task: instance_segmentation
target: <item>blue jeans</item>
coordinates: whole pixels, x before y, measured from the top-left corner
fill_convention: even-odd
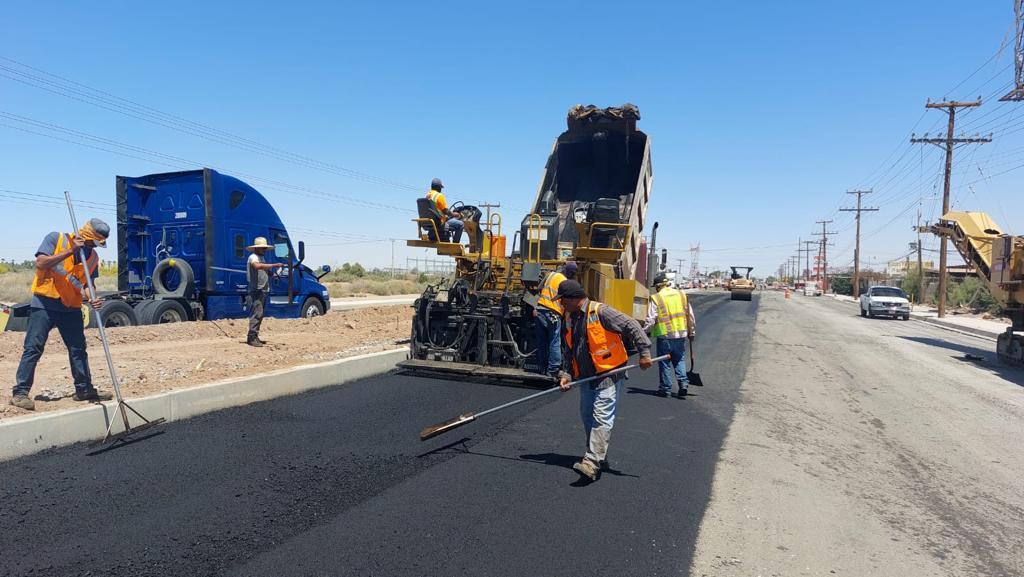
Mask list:
[[[536,347],[539,371],[544,374],[555,376],[559,373],[562,363],[561,338],[561,317],[552,312],[539,308],[534,322]]]
[[[456,243],[460,243],[464,225],[461,220],[454,218],[449,218],[444,224],[444,229],[450,233],[451,238],[450,242]]]
[[[56,311],[37,308],[31,308],[29,314],[23,355],[16,373],[16,383],[13,389],[13,395],[28,395],[33,385],[36,366],[43,353],[48,336],[53,327],[57,328],[68,350],[70,365],[75,388],[79,393],[92,389],[92,384],[87,355],[82,314],[80,310],[66,311]]]
[[[660,384],[659,389],[666,392],[671,392],[673,381],[673,370],[681,391],[687,390],[688,384],[685,365],[686,338],[669,339],[658,337],[656,346],[657,356],[670,355],[670,359],[659,361]]]
[[[624,375],[616,375],[594,383],[594,388],[588,384],[580,385],[580,413],[586,436],[587,448],[584,458],[590,460],[595,464],[599,464],[606,459],[610,437],[616,414],[617,402],[626,379]]]

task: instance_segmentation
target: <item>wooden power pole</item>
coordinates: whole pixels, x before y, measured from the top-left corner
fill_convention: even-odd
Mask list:
[[[860,257],[859,250],[860,246],[861,216],[862,212],[878,211],[878,207],[872,208],[862,208],[861,203],[861,199],[864,194],[870,194],[873,190],[863,190],[847,191],[847,194],[857,194],[857,204],[856,208],[841,208],[840,211],[856,213],[856,236],[854,256],[853,298],[859,298],[860,277],[859,276],[859,265]]]
[[[822,225],[822,232],[813,234],[822,236],[820,243],[820,264],[822,268],[822,292],[824,293],[828,292],[827,255],[828,236],[838,234],[835,232],[831,232],[827,231],[827,224],[832,223],[832,220],[828,220],[824,221],[816,221],[816,223]]]
[[[948,101],[935,103],[928,101],[925,108],[941,109],[948,114],[948,124],[947,131],[944,137],[928,138],[927,133],[924,138],[918,138],[912,134],[911,143],[933,144],[944,148],[946,156],[945,161],[943,203],[942,215],[948,214],[950,207],[950,187],[953,151],[955,146],[965,144],[978,144],[990,142],[992,137],[954,138],[956,109],[963,108],[977,107],[981,105],[981,98],[970,102]],[[947,273],[947,237],[942,236],[940,241],[939,272],[939,290],[938,317],[944,317],[946,309]]]

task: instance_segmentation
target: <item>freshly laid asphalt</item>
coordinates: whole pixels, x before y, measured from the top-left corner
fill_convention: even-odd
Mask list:
[[[83,444],[0,464],[0,575],[108,576],[171,575],[383,575],[684,575],[688,573],[699,524],[710,497],[711,481],[747,365],[759,295],[752,302],[730,301],[726,292],[692,295],[698,321],[697,368],[707,386],[694,388],[687,399],[654,397],[658,370],[630,372],[612,437],[608,470],[597,483],[583,484],[570,466],[584,451],[577,392],[560,393],[492,415],[424,443],[419,441],[419,429],[467,411],[480,410],[529,394],[525,389],[386,374],[341,386],[205,415],[165,426],[159,435],[91,457]]]

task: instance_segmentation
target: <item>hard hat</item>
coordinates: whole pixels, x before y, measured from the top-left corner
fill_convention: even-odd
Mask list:
[[[669,284],[670,282],[667,277],[664,273],[658,273],[654,279],[654,285],[657,286]]]
[[[444,187],[440,178],[433,178],[431,184],[431,189],[434,190],[440,191]]]

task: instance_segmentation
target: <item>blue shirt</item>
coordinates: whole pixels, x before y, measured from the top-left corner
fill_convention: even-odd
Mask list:
[[[32,308],[49,310],[59,312],[73,312],[78,310],[66,306],[57,298],[52,298],[33,294],[30,306]],[[57,245],[60,238],[60,233],[56,232],[51,232],[46,236],[37,250],[34,256],[51,256],[55,254]],[[85,247],[84,249],[87,259],[92,257],[93,248]],[[81,262],[81,255],[77,252],[74,256],[74,262],[77,264]],[[99,274],[99,266],[90,276],[97,278]]]

